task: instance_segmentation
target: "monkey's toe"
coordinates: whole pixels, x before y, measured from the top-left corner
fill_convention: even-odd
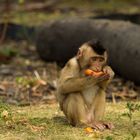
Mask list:
[[[113,124],[111,123],[103,123],[105,127],[106,128],[111,130],[115,128]]]
[[[97,123],[93,123],[92,126],[93,129],[101,131],[105,130],[106,126],[103,124],[99,122],[95,122]]]

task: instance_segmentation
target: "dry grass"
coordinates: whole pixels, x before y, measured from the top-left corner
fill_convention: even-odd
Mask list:
[[[136,136],[135,140],[139,140],[140,138],[140,134],[138,133],[140,129],[140,123],[139,125],[140,120],[139,115],[140,117],[140,112],[134,112],[133,117],[133,118],[136,122],[136,124],[132,129],[132,125],[128,118],[122,116],[122,113],[126,112],[127,110],[125,106],[127,104],[124,102],[115,104],[109,103],[107,104],[105,120],[113,122],[115,126],[115,129],[111,131],[107,130],[103,132],[94,132],[90,134],[87,134],[84,130],[84,128],[77,128],[70,126],[60,110],[57,104],[53,105],[40,105],[24,107],[9,106],[1,104],[0,107],[0,111],[3,112],[3,110],[7,110],[9,114],[5,117],[1,116],[0,121],[0,139],[3,140],[54,140],[58,139],[63,140],[91,140],[95,139],[116,140],[132,140],[132,136],[129,132],[133,129],[133,131],[137,132],[137,136]]]

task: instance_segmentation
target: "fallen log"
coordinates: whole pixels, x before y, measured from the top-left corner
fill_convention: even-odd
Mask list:
[[[110,13],[112,14],[107,14],[99,15],[91,17],[93,19],[105,19],[116,20],[129,21],[136,24],[140,24],[140,14],[138,13],[131,14],[119,13]]]
[[[48,23],[44,26],[38,29],[36,39],[36,44],[37,50],[42,58],[47,61],[51,61],[64,62],[64,63],[71,57],[75,54],[79,46],[83,43],[91,39],[98,38],[102,43],[108,51],[109,55],[109,62],[111,66],[112,66],[116,73],[130,80],[134,81],[139,84],[140,84],[140,78],[139,74],[140,70],[140,26],[133,24],[129,22],[119,21],[101,20],[79,19],[66,19],[64,20],[60,20]]]

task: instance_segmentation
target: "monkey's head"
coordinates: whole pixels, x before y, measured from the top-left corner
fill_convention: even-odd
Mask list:
[[[77,55],[77,60],[78,60],[81,67],[82,68],[86,68],[88,67],[93,69],[91,70],[97,71],[101,71],[103,67],[104,66],[106,65],[107,57],[107,53],[103,46],[102,45],[99,41],[95,41],[91,40],[91,41],[84,43],[79,49]]]

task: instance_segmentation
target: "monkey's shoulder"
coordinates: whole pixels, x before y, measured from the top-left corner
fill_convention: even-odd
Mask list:
[[[66,66],[70,68],[79,68],[79,67],[76,57],[71,58],[67,63]]]

